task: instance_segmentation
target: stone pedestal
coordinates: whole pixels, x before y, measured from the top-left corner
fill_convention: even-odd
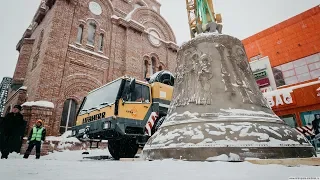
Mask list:
[[[52,135],[51,129],[54,120],[53,117],[53,108],[36,106],[27,106],[23,105],[23,111],[22,113],[24,117],[25,118],[23,119],[27,121],[26,134],[27,136],[33,127],[38,119],[42,119],[44,123],[44,127],[46,128],[47,135]]]
[[[278,117],[271,110],[255,82],[244,48],[240,40],[227,35],[215,34],[205,34],[193,39],[181,47],[178,53],[176,76],[173,98],[168,115],[161,127],[149,140],[143,150],[144,157],[151,160],[171,158],[175,159],[207,161],[216,160],[241,161],[247,158],[259,158],[263,159],[274,158],[286,158],[311,157],[315,155],[314,149],[304,136],[288,126]]]

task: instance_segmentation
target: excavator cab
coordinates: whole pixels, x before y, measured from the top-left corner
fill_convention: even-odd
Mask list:
[[[161,124],[166,116],[172,97],[174,79],[172,74],[166,71],[162,71],[153,75],[148,82],[139,81],[134,78],[125,76],[120,78],[90,92],[84,99],[79,109],[77,116],[76,126],[72,127],[72,136],[77,138],[81,141],[98,142],[102,140],[108,140],[108,149],[112,156],[116,159],[128,157],[134,157],[139,147],[143,146]]]

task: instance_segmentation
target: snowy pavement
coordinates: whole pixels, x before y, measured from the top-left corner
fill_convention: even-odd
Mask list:
[[[0,160],[0,179],[3,180],[132,180],[144,179],[151,180],[178,180],[210,179],[223,180],[221,179],[232,180],[236,179],[257,180],[285,180],[291,177],[320,177],[320,168],[307,166],[293,167],[287,167],[279,165],[256,165],[245,162],[238,163],[216,162],[189,162],[168,160],[147,162],[148,161],[135,161],[131,162],[103,160],[102,161],[83,159],[84,156],[104,155],[108,155],[108,151],[96,150],[90,151],[90,155],[82,155],[82,151],[69,151],[53,153],[47,156],[43,156],[40,160],[35,160],[33,155],[27,160],[22,158],[22,156],[17,154],[11,154],[7,160]]]

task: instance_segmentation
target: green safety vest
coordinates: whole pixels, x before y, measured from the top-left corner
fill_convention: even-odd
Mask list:
[[[42,133],[44,129],[42,126],[39,130],[37,127],[33,127],[33,135],[32,133],[31,141],[37,140],[35,141],[41,141],[42,135]]]

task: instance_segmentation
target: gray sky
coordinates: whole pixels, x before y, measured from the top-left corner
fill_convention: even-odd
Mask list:
[[[231,35],[243,39],[289,18],[315,6],[320,4],[318,0],[214,0],[215,11],[222,14],[223,22],[224,26],[223,33]],[[29,25],[39,4],[40,0],[11,0],[3,2],[0,8],[0,19],[2,23],[2,28],[0,28],[1,41],[0,48],[1,55],[0,62],[0,82],[3,76],[7,76],[12,77],[18,57],[18,53],[15,49],[17,43],[25,30]],[[185,2],[185,0],[157,0],[162,4],[161,13],[166,19],[172,27],[177,39],[177,43],[179,44],[190,39]]]

